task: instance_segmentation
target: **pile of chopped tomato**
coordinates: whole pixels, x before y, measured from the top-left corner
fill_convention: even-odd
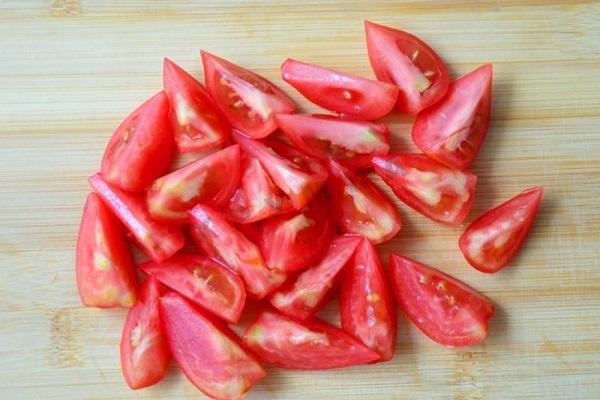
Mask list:
[[[164,62],[164,87],[125,118],[109,140],[99,172],[88,179],[93,190],[88,196],[81,221],[77,246],[76,273],[80,298],[87,307],[130,307],[121,338],[121,366],[126,383],[134,390],[152,385],[163,379],[172,357],[192,384],[212,399],[238,399],[266,374],[261,362],[288,369],[325,369],[387,361],[393,357],[396,343],[396,304],[413,324],[433,341],[452,347],[477,344],[485,338],[494,309],[492,301],[463,282],[439,270],[404,256],[392,253],[385,269],[375,246],[395,238],[403,227],[396,201],[364,172],[371,170],[387,184],[398,199],[428,219],[452,226],[460,226],[470,213],[478,178],[468,170],[483,143],[490,122],[492,71],[490,63],[451,81],[441,57],[420,38],[393,28],[365,22],[369,61],[378,80],[359,77],[345,72],[290,59],[281,66],[282,78],[309,100],[337,115],[295,114],[296,106],[287,94],[266,78],[203,50],[204,85],[168,58]],[[522,245],[534,221],[542,195],[542,188],[528,189],[475,219],[460,236],[459,248],[470,265],[483,272],[494,273],[506,266]],[[390,152],[388,127],[378,120],[394,110],[416,116],[412,131],[413,142],[422,153]],[[229,326],[237,324],[250,297],[263,305],[257,317],[239,338]],[[340,328],[314,316],[338,289]],[[178,169],[170,170],[176,153],[209,151],[210,155],[196,159]],[[145,260],[134,260],[130,240],[147,256]]]

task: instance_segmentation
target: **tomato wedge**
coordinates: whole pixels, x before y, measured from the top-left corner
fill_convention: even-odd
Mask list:
[[[398,109],[403,112],[412,115],[416,114],[439,101],[446,94],[449,84],[448,72],[443,62],[434,50],[419,38],[407,32],[365,21],[365,28],[369,60],[375,74],[379,80],[397,85],[400,89],[397,104]]]
[[[393,290],[397,301],[403,311],[418,328],[428,337],[441,344],[454,347],[464,346],[479,343],[486,337],[488,328],[487,323],[494,313],[494,305],[489,299],[465,284],[435,269],[405,257],[391,254],[389,263]]]
[[[327,300],[332,288],[335,284],[340,272],[348,263],[362,239],[358,236],[342,236],[335,239],[331,244],[327,253],[320,263],[304,271],[292,282],[288,282],[271,296],[271,304],[280,311],[285,314],[298,319],[306,319],[315,313]]]
[[[476,156],[488,131],[491,109],[492,81],[492,64],[487,64],[459,78],[451,83],[447,94],[441,101],[418,115],[412,129],[412,138],[417,147],[429,156],[446,165],[461,169],[468,168]]]
[[[293,210],[292,206],[289,199],[274,183],[260,163],[256,158],[248,156],[242,156],[242,175],[240,185],[230,200],[228,217],[234,222],[242,224],[247,224],[259,221],[275,215],[287,212]]]
[[[167,96],[163,90],[145,102],[135,110],[121,123],[113,134],[106,148],[102,161],[101,171],[107,182],[127,191],[138,191],[143,189],[168,170],[172,160],[175,146],[172,131],[169,120],[169,104]]]
[[[202,203],[215,207],[221,207],[227,204],[237,187],[240,177],[240,150],[238,145],[234,145],[192,162],[177,170],[154,181],[147,194],[147,207],[153,218],[162,221],[174,223],[188,223],[188,210],[198,203]]]
[[[338,368],[374,362],[379,359],[379,354],[365,346],[342,330],[317,319],[301,322],[272,311],[264,310],[258,318],[247,330],[243,337],[244,344],[256,354],[261,360],[281,368],[293,369],[316,370]]]
[[[161,292],[160,283],[154,277],[149,277],[142,286],[140,298],[129,312],[123,328],[120,344],[120,357],[122,373],[130,388],[137,389],[154,385],[163,379],[167,372],[171,355],[159,311],[159,304]]]
[[[384,242],[394,237],[401,228],[401,218],[395,206],[389,198],[366,177],[347,169],[334,161],[330,159],[329,164],[330,177],[328,181],[328,191],[330,195],[332,209],[337,219],[338,226],[343,232],[363,235],[376,244]]]
[[[459,239],[459,247],[465,258],[474,268],[487,273],[494,273],[504,268],[518,251],[524,242],[535,219],[543,193],[543,188],[537,187],[526,190],[480,216],[468,226]]]
[[[278,140],[269,140],[259,141],[249,139],[234,130],[232,137],[247,154],[258,159],[262,166],[267,171],[274,182],[290,199],[294,208],[302,209],[322,187],[327,179],[327,171],[324,166],[312,158]]]
[[[298,61],[288,58],[281,66],[282,78],[291,85],[310,101],[328,110],[366,120],[372,120],[384,117],[393,109],[398,97],[399,90],[397,86],[387,83],[355,76],[347,73]]]
[[[318,195],[307,207],[299,212],[279,216],[268,219],[262,224],[260,247],[269,268],[284,271],[295,271],[303,269],[317,263],[325,254],[335,234],[335,223],[328,210],[325,197]]]
[[[278,114],[274,117],[277,124],[291,142],[302,151],[318,159],[325,160],[332,157],[341,164],[353,169],[369,168],[371,159],[374,155],[384,155],[389,152],[388,135],[387,125],[321,115]]]
[[[345,270],[342,281],[339,299],[342,328],[365,345],[380,354],[382,361],[390,360],[394,354],[396,339],[396,311],[392,301],[384,270],[376,250],[369,240],[363,239],[356,250],[353,261]]]
[[[159,262],[167,259],[183,247],[184,243],[184,235],[178,226],[165,225],[153,219],[146,209],[144,199],[139,195],[125,192],[107,183],[99,173],[89,178],[89,182],[93,189],[110,209],[128,229],[142,248],[154,261]]]
[[[193,236],[199,246],[208,254],[212,256],[217,256],[224,260],[226,264],[241,276],[244,281],[247,294],[259,299],[264,297],[282,284],[286,277],[284,273],[269,269],[264,261],[259,248],[228,222],[222,214],[208,207],[198,204],[190,213]]]
[[[85,204],[78,235],[76,261],[76,275],[78,290],[82,303],[87,306],[104,308],[117,307],[131,307],[136,301],[136,279],[132,256],[126,241],[121,226],[95,193],[89,193]]]
[[[183,153],[195,151],[202,151],[224,145],[228,139],[230,129],[228,123],[215,106],[208,93],[204,87],[188,73],[166,57],[163,64],[163,75],[164,89],[171,105],[171,119],[174,130],[175,141],[179,151]]]
[[[391,188],[398,198],[414,209],[432,220],[456,226],[463,222],[471,208],[474,196],[477,177],[469,172],[447,167],[421,154],[403,154],[397,153],[373,158],[374,169]]]
[[[204,68],[205,83],[212,97],[233,126],[245,134],[253,138],[264,138],[274,131],[276,127],[272,117],[274,113],[293,113],[296,106],[290,98],[274,84],[266,79],[252,72],[207,52],[202,50],[201,55]]]
[[[228,322],[237,323],[245,303],[246,295],[243,283],[239,276],[223,264],[219,260],[196,254],[178,254],[161,263],[149,262],[144,263],[138,266],[146,273],[156,277],[160,282],[188,298],[190,300]]]
[[[212,320],[200,310],[192,305],[182,297],[174,292],[170,292],[161,298],[160,306],[171,351],[180,368],[189,380],[201,391],[211,398],[220,400],[241,399],[254,383],[263,378],[266,374],[257,361],[242,348],[234,334],[225,327]]]

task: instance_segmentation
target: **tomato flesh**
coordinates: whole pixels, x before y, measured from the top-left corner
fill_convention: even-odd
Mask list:
[[[488,131],[491,110],[492,74],[492,64],[487,64],[459,78],[451,83],[447,94],[441,101],[418,115],[412,129],[412,138],[417,147],[429,156],[446,165],[460,169],[468,168],[476,156]]]
[[[474,268],[487,273],[494,273],[504,268],[518,251],[524,242],[535,219],[543,193],[543,188],[536,187],[526,190],[480,216],[468,226],[459,239],[459,247],[466,259]]]
[[[389,263],[392,286],[397,301],[402,310],[417,327],[427,336],[440,344],[455,347],[477,344],[486,337],[488,328],[487,324],[494,312],[494,305],[488,298],[461,282],[438,270],[405,257],[391,254]]]

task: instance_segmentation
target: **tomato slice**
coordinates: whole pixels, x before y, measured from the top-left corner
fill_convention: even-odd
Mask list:
[[[494,313],[494,305],[489,299],[465,284],[431,267],[405,257],[390,254],[390,271],[393,290],[397,301],[403,311],[418,328],[428,337],[441,344],[454,347],[464,346],[479,343],[486,337],[488,328],[487,323]]]
[[[242,159],[242,171],[241,183],[229,202],[229,218],[236,223],[247,224],[259,221],[275,215],[287,212],[293,209],[289,199],[274,183],[260,163],[255,157],[245,156]]]
[[[487,64],[459,78],[451,83],[447,94],[441,101],[418,115],[412,129],[412,138],[417,147],[429,156],[446,165],[461,169],[467,169],[476,156],[488,131],[491,109],[492,83],[492,64]]]
[[[234,334],[224,326],[211,319],[199,309],[195,307],[178,294],[171,292],[161,298],[160,306],[171,351],[180,368],[193,385],[209,397],[222,400],[241,399],[254,383],[263,378],[266,374],[257,361],[242,348]]]
[[[262,226],[260,247],[268,266],[272,269],[286,271],[295,271],[303,269],[317,263],[325,254],[335,234],[335,222],[329,212],[324,196],[317,196],[306,208],[301,211],[291,214],[287,214],[267,219]]]
[[[356,76],[336,70],[305,63],[288,58],[281,66],[282,78],[291,85],[310,101],[326,109],[342,114],[350,115],[361,119],[372,120],[384,117],[393,109],[398,97],[399,90],[397,86],[387,83]]]
[[[439,101],[446,94],[449,84],[448,72],[442,60],[434,50],[419,38],[407,32],[365,21],[365,28],[369,60],[375,74],[379,80],[397,85],[400,90],[397,103],[398,110],[411,115],[416,114]]]
[[[459,247],[466,259],[474,268],[487,273],[494,273],[505,267],[512,258],[519,250],[526,238],[536,217],[538,208],[543,194],[543,188],[538,187],[528,189],[485,213],[472,222],[463,233],[459,240]]]
[[[140,195],[125,192],[107,183],[99,173],[89,178],[89,182],[93,189],[102,199],[112,212],[128,229],[142,248],[154,261],[159,262],[167,259],[183,247],[184,243],[184,235],[178,226],[165,225],[153,219],[146,209],[144,200]]]
[[[160,283],[154,277],[149,277],[142,286],[140,298],[129,312],[123,328],[120,344],[120,357],[122,373],[130,388],[137,389],[154,385],[163,379],[167,372],[171,355],[162,323],[159,310],[159,302],[162,289]]]
[[[76,277],[79,294],[82,302],[85,306],[106,308],[115,307],[131,307],[136,301],[136,279],[132,256],[119,223],[102,202],[99,196],[91,192],[86,199],[78,236],[76,260]]]
[[[240,177],[240,151],[238,145],[234,145],[192,162],[183,167],[154,181],[147,194],[147,206],[152,217],[158,220],[174,223],[188,223],[188,210],[198,203],[202,203],[215,207],[221,207],[227,204],[237,187]]]
[[[138,191],[143,189],[168,170],[172,160],[175,146],[171,126],[169,120],[169,102],[165,92],[161,91],[145,102],[135,110],[121,123],[113,134],[106,148],[102,161],[101,171],[107,182],[127,191]]]
[[[223,264],[219,260],[196,254],[178,254],[161,263],[149,262],[144,263],[139,266],[145,273],[155,276],[160,282],[183,295],[203,308],[230,323],[237,323],[245,303],[246,295],[243,283],[239,276]]]
[[[274,116],[278,126],[292,143],[302,151],[318,159],[326,160],[331,156],[338,162],[352,169],[359,169],[370,167],[371,158],[376,155],[386,155],[389,151],[388,138],[389,134],[386,125],[342,118],[333,118],[329,116],[293,114],[289,115],[282,114]]]
[[[395,206],[389,198],[366,177],[347,169],[334,161],[330,159],[329,164],[330,177],[328,181],[328,191],[330,195],[332,209],[337,219],[338,226],[343,232],[363,235],[376,244],[384,242],[394,237],[401,228],[401,218]]]
[[[286,277],[284,273],[269,269],[264,261],[259,248],[228,222],[222,214],[208,207],[198,204],[190,213],[193,236],[199,246],[208,254],[212,256],[217,256],[224,260],[226,264],[241,276],[244,281],[247,294],[259,299],[264,297],[282,284]]]
[[[320,263],[304,271],[292,282],[288,282],[271,296],[271,304],[280,311],[285,314],[298,319],[306,319],[315,313],[327,300],[332,288],[336,282],[340,272],[348,263],[362,239],[358,236],[342,236],[334,239],[327,253]]]
[[[264,138],[274,131],[276,127],[272,117],[274,113],[293,113],[296,106],[290,98],[274,84],[266,79],[252,72],[207,52],[202,50],[201,55],[204,68],[205,83],[212,97],[233,126],[245,134],[253,138]]]
[[[247,154],[258,159],[262,166],[267,171],[274,182],[290,199],[294,208],[302,209],[322,187],[327,179],[327,171],[321,163],[278,140],[269,140],[259,141],[249,139],[234,130],[232,137]]]
[[[301,322],[269,310],[264,310],[258,318],[247,330],[243,337],[244,344],[256,354],[261,360],[281,368],[293,369],[316,370],[338,368],[374,362],[379,359],[379,354],[365,346],[342,330],[317,319]]]
[[[339,299],[342,328],[365,345],[380,354],[382,361],[390,360],[394,354],[396,339],[396,311],[392,301],[384,270],[376,250],[369,240],[363,239],[356,250],[353,261],[345,270],[342,281]]]
[[[414,209],[432,220],[456,226],[463,222],[471,208],[474,196],[477,177],[469,172],[447,167],[421,154],[396,154],[373,158],[374,169],[392,189],[398,198]]]

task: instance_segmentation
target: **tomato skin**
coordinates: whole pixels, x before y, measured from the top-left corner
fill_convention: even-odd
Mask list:
[[[475,158],[487,133],[489,127],[491,108],[492,84],[492,64],[487,64],[459,78],[451,83],[447,94],[443,99],[417,116],[412,129],[412,137],[416,146],[427,155],[443,164],[460,169],[467,169]]]
[[[387,196],[366,177],[349,170],[330,159],[329,164],[330,176],[327,187],[330,198],[330,203],[337,220],[338,226],[342,232],[361,235],[366,237],[375,244],[383,243],[393,238],[401,230],[401,218],[395,206]]]
[[[162,263],[148,262],[138,265],[144,272],[157,278],[160,282],[181,294],[199,306],[230,323],[236,323],[239,318],[245,304],[246,294],[243,282],[239,276],[223,264],[220,260],[196,254],[177,254]]]
[[[178,294],[171,292],[163,296],[160,303],[161,311],[169,344],[174,358],[185,375],[198,389],[211,398],[220,400],[241,399],[254,383],[263,378],[266,374],[258,362],[241,347],[237,338],[227,327],[213,320]]]
[[[142,286],[140,298],[135,305],[129,312],[123,328],[120,344],[120,356],[122,373],[129,387],[133,389],[138,389],[154,385],[163,379],[167,372],[171,356],[159,310],[159,301],[162,290],[160,283],[155,278],[150,276],[146,280]]]
[[[421,154],[397,153],[373,158],[372,162],[375,170],[390,187],[399,199],[418,212],[435,221],[455,226],[460,225],[469,213],[473,202],[477,177],[469,172],[447,167]]]
[[[381,357],[380,361],[386,361],[392,358],[395,350],[397,326],[396,312],[386,280],[387,279],[375,247],[367,239],[363,239],[357,248],[352,261],[345,270],[342,281],[339,298],[341,323],[343,329],[368,347],[378,352]]]
[[[107,183],[100,174],[96,174],[89,178],[90,185],[112,212],[128,229],[147,255],[157,262],[167,259],[183,247],[184,243],[184,237],[180,228],[172,225],[165,225],[153,219],[147,210],[143,199],[140,195],[125,192]]]
[[[226,265],[241,276],[245,284],[245,288],[248,295],[254,298],[261,299],[274,290],[285,281],[286,277],[284,273],[269,269],[264,260],[258,247],[227,221],[224,215],[206,206],[198,205],[190,211],[193,236],[198,245],[210,256],[219,257],[224,261]]]
[[[389,133],[386,125],[354,120],[347,118],[338,118],[320,115],[279,114],[274,117],[278,126],[295,146],[307,154],[324,161],[331,157],[341,164],[352,169],[364,169],[370,167],[372,157],[378,155],[386,155],[389,151],[388,139]]]
[[[359,236],[348,236],[337,237],[331,244],[327,253],[318,264],[301,272],[294,281],[289,281],[273,294],[270,299],[272,305],[281,312],[289,316],[302,320],[307,319],[316,312],[325,304],[332,289],[336,284],[343,268],[348,264],[361,240]]]
[[[350,115],[360,119],[371,120],[382,118],[390,112],[396,103],[399,91],[398,87],[387,83],[355,76],[347,73],[298,61],[288,58],[281,66],[282,78],[291,85],[310,101],[324,108],[341,114]]]
[[[489,273],[495,273],[505,267],[519,250],[526,239],[536,217],[543,193],[543,188],[535,187],[524,191],[483,214],[470,224],[459,239],[459,248],[470,265],[482,272]]]
[[[310,320],[301,322],[269,310],[264,310],[259,315],[257,319],[246,331],[243,337],[244,344],[256,354],[260,360],[284,369],[315,370],[330,369],[370,363],[379,360],[379,355],[340,329],[314,318]]]
[[[447,92],[449,84],[448,72],[443,62],[434,50],[419,38],[409,33],[367,21],[365,21],[365,28],[369,60],[375,74],[379,80],[397,85],[399,89],[397,107],[401,112],[414,115],[438,102]]]
[[[161,177],[154,182],[148,191],[146,197],[147,207],[152,217],[158,220],[171,223],[188,223],[188,210],[198,203],[206,204],[215,207],[222,207],[227,203],[235,191],[240,179],[240,150],[238,145],[233,145],[190,163],[179,169]]]
[[[174,140],[169,118],[169,103],[165,92],[161,91],[146,101],[125,118],[114,132],[106,148],[102,161],[101,172],[107,182],[121,189],[133,192],[142,190],[154,180],[166,172],[170,165],[174,154]]]
[[[441,344],[452,347],[458,347],[476,344],[482,341],[487,335],[488,321],[494,314],[494,304],[486,297],[465,284],[436,269],[405,257],[391,254],[389,263],[391,280],[393,291],[399,306],[414,324],[429,338]]]
[[[207,52],[202,50],[201,55],[204,68],[205,83],[209,92],[222,112],[228,119],[232,126],[252,138],[263,138],[272,133],[276,128],[272,115],[276,113],[293,113],[296,107],[293,101],[273,83],[257,74]]]
[[[206,89],[188,73],[179,66],[165,57],[163,65],[163,80],[164,90],[169,99],[171,121],[173,126],[175,141],[179,152],[202,151],[222,146],[227,142],[230,128],[228,123],[215,106]]]
[[[78,235],[76,258],[76,277],[79,294],[82,302],[85,306],[105,308],[116,307],[132,307],[136,301],[137,283],[132,256],[121,227],[118,222],[103,203],[97,193],[89,193],[85,204]]]

